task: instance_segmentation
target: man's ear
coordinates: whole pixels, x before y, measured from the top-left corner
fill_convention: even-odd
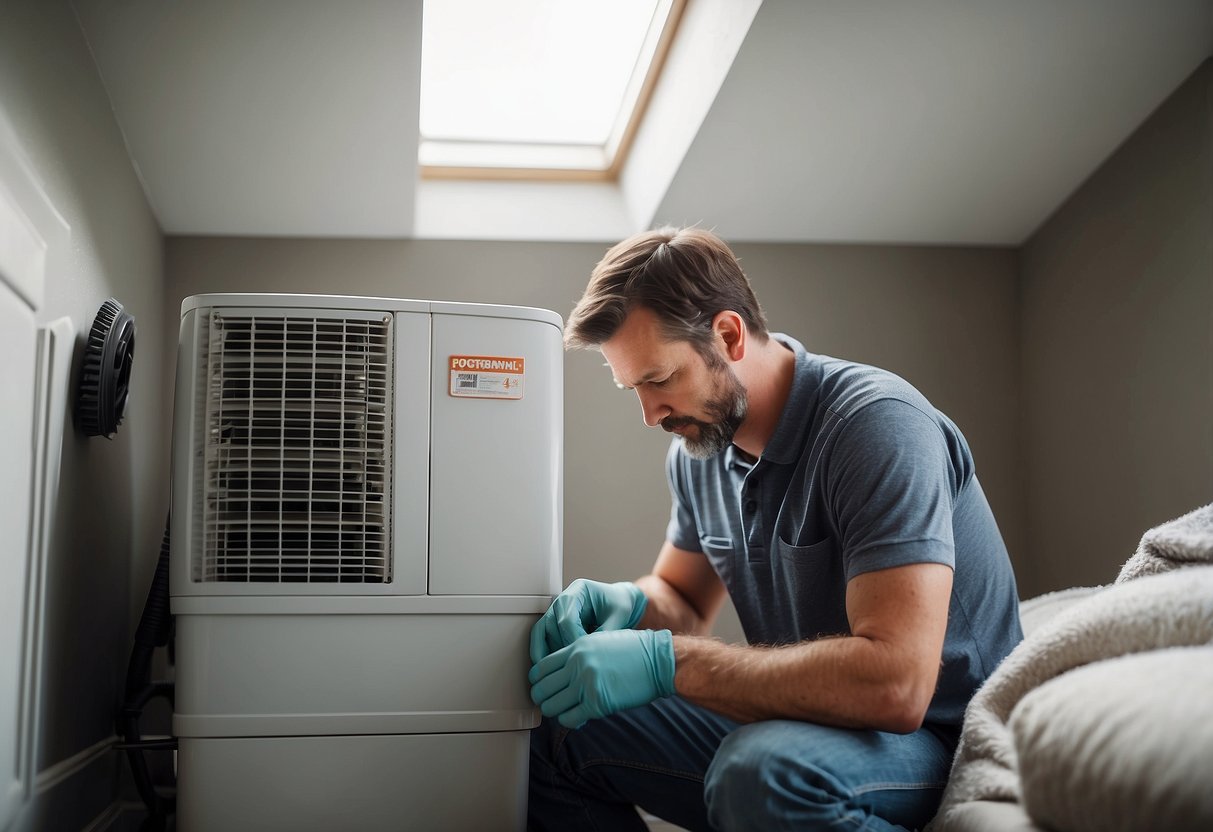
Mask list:
[[[740,315],[730,310],[724,310],[714,316],[712,324],[714,334],[721,339],[725,353],[731,361],[740,361],[744,356],[747,344],[747,332],[745,324]]]

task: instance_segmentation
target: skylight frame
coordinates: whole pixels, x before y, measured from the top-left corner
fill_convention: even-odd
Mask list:
[[[612,181],[618,178],[663,68],[688,0],[659,0],[609,136],[604,144],[435,140],[420,136],[418,155],[420,176],[425,179],[494,180]]]

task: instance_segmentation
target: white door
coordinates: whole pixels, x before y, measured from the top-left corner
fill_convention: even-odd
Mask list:
[[[10,826],[31,798],[40,707],[38,678],[42,645],[42,585],[44,581],[48,498],[57,489],[60,453],[75,331],[66,317],[38,332],[35,315],[41,311],[46,276],[54,257],[65,256],[71,231],[45,194],[2,108],[0,108],[0,357],[0,522],[0,831]]]
[[[22,722],[23,697],[30,694],[26,648],[28,632],[27,587],[31,558],[31,516],[33,477],[36,339],[36,323],[32,306],[17,290],[41,282],[46,248],[7,191],[0,186],[0,356],[0,395],[6,401],[0,412],[0,516],[0,828],[7,826],[24,800],[28,785],[27,727]]]

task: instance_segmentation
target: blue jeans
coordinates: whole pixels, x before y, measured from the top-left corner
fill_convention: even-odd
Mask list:
[[[570,730],[547,718],[531,733],[529,830],[578,830],[646,830],[634,806],[690,830],[847,830],[888,830],[922,828],[934,815],[948,776],[957,737],[956,728],[927,727],[908,735],[827,727],[799,721],[775,720],[741,725],[675,696]]]

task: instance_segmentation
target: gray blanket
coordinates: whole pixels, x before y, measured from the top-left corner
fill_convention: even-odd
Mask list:
[[[1018,702],[1032,690],[1068,670],[1108,658],[1167,647],[1213,644],[1213,505],[1209,505],[1147,532],[1137,552],[1126,562],[1116,585],[1097,591],[1058,614],[1029,636],[1003,661],[970,702],[948,786],[935,821],[928,827],[933,832],[950,832],[968,827],[961,821],[966,805],[976,801],[1018,801],[1020,797],[1020,768],[1031,761],[1018,761],[1008,719]],[[1187,566],[1182,576],[1162,574]]]
[[[1148,531],[1143,536],[1137,550],[1122,567],[1115,583],[1121,583],[1136,578],[1168,571],[1185,566],[1213,563],[1213,503]]]

